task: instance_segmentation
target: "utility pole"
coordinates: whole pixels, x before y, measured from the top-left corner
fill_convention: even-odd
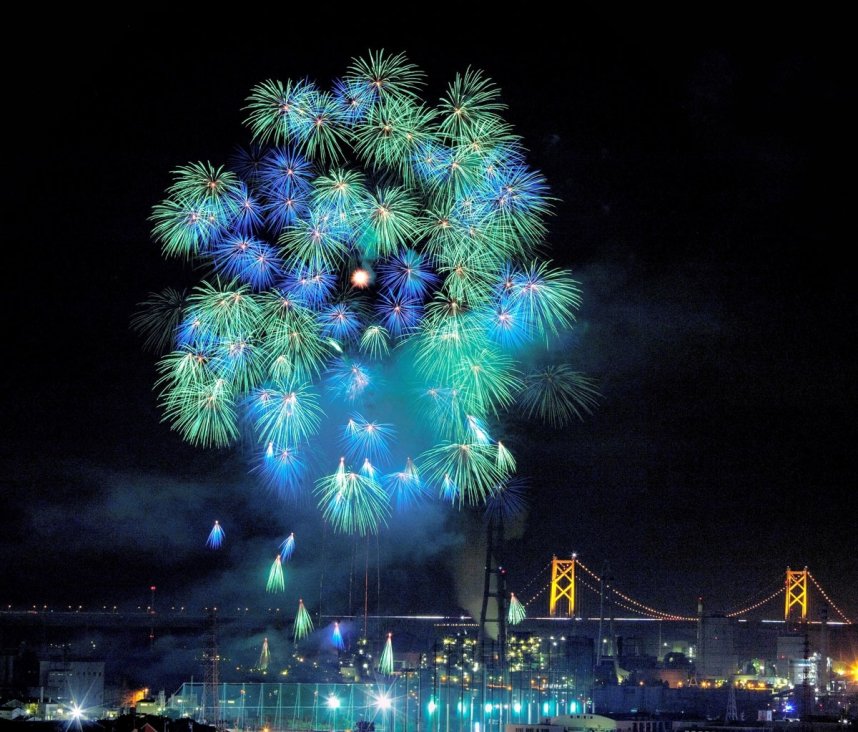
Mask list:
[[[492,511],[488,519],[486,559],[484,574],[484,588],[480,618],[479,636],[477,644],[485,678],[490,669],[494,670],[497,677],[493,684],[507,689],[506,676],[506,654],[507,642],[506,631],[507,609],[506,604],[507,592],[505,584],[505,570],[501,563],[500,558],[504,540],[504,522],[502,510]],[[490,640],[486,627],[490,624],[495,624],[497,631],[497,651],[494,641]],[[495,600],[495,617],[489,616],[489,604],[491,599]],[[500,709],[504,709],[502,699]]]
[[[156,613],[155,606],[155,598],[156,586],[151,584],[150,589],[150,603],[148,609],[148,613],[150,616],[149,640],[150,650],[154,649],[155,632],[154,628],[155,624],[155,617]]]
[[[203,656],[204,672],[204,682],[202,708],[202,713],[207,723],[219,728],[221,727],[221,712],[219,704],[219,653],[217,631],[217,607],[209,610],[209,619],[205,642],[205,648]]]

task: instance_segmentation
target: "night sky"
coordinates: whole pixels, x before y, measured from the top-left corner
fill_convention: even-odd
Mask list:
[[[343,614],[361,607],[365,567],[372,566],[373,604],[386,613],[471,611],[482,588],[482,517],[436,504],[396,520],[375,540],[351,540],[323,530],[315,508],[281,502],[248,473],[247,449],[206,450],[189,447],[161,419],[154,390],[155,360],[128,326],[137,304],[151,292],[196,281],[190,267],[162,259],[147,219],[178,165],[201,159],[224,164],[236,145],[249,142],[242,109],[248,90],[260,80],[311,77],[325,86],[368,48],[402,52],[427,72],[431,100],[468,64],[482,69],[501,87],[509,118],[560,201],[548,222],[550,257],[573,270],[585,293],[568,359],[600,382],[601,405],[593,415],[560,431],[512,422],[509,440],[528,488],[529,512],[507,531],[508,587],[527,601],[547,580],[546,563],[575,551],[598,573],[607,564],[621,590],[657,608],[690,615],[701,592],[710,610],[728,611],[781,582],[786,566],[808,567],[846,614],[858,619],[858,558],[851,498],[856,476],[853,418],[856,401],[854,274],[850,255],[854,149],[847,110],[856,95],[840,45],[759,39],[756,46],[638,34],[633,19],[621,30],[592,10],[563,38],[517,30],[520,40],[478,33],[433,40],[433,34],[370,32],[323,43],[324,27],[307,34],[256,19],[259,30],[196,27],[191,39],[147,25],[117,26],[112,34],[33,35],[32,57],[3,60],[12,72],[7,100],[4,245],[6,266],[0,567],[2,605],[147,605],[152,583],[164,605],[296,606],[300,594],[313,610]],[[266,596],[263,584],[278,543],[292,530],[298,541],[284,596]],[[204,548],[213,519],[224,524],[228,542],[219,554]],[[50,60],[50,75],[35,71],[34,58]],[[546,613],[544,592],[529,612]]]

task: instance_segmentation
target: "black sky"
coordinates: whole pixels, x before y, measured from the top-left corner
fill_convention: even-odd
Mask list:
[[[11,59],[5,174],[6,350],[0,549],[3,603],[139,604],[153,582],[177,603],[268,602],[254,578],[268,545],[300,520],[310,560],[295,569],[295,586],[318,589],[320,572],[342,587],[364,548],[336,541],[300,512],[281,507],[248,473],[242,452],[190,449],[161,422],[153,389],[154,361],[127,326],[136,304],[151,291],[184,282],[193,274],[162,260],[146,220],[177,166],[193,160],[225,161],[234,147],[247,141],[241,108],[250,86],[264,79],[309,76],[324,85],[370,47],[404,52],[427,72],[432,95],[469,64],[482,69],[500,85],[510,118],[561,202],[549,223],[551,257],[573,269],[585,292],[571,359],[601,381],[602,406],[592,417],[561,432],[518,430],[520,473],[528,480],[531,511],[508,545],[510,587],[523,586],[555,555],[576,551],[598,572],[607,561],[619,587],[654,606],[688,614],[702,592],[712,608],[726,610],[779,581],[786,566],[807,566],[849,615],[858,619],[858,568],[854,513],[855,301],[850,251],[854,153],[848,110],[856,97],[845,53],[835,41],[758,37],[753,44],[643,33],[633,18],[620,29],[605,12],[587,11],[567,34],[507,27],[504,34],[433,31],[360,34],[347,41],[341,28],[301,33],[284,21],[244,28],[158,30],[157,24],[118,25],[104,37],[91,31],[33,35],[30,58]],[[455,569],[467,556],[482,564],[471,519],[429,510],[382,535],[371,551],[379,560],[387,610],[453,611],[464,604]],[[213,517],[221,516],[233,544],[215,559],[201,548]],[[405,601],[399,589],[409,585],[418,597]],[[34,59],[50,61],[46,75]]]

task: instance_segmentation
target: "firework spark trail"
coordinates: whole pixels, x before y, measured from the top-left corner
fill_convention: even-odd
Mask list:
[[[379,661],[378,670],[381,674],[388,675],[392,675],[394,670],[394,660],[392,644],[392,634],[388,632],[386,641]]]
[[[272,593],[281,592],[285,592],[285,581],[280,554],[278,554],[275,559],[270,569],[265,591]]]
[[[282,562],[288,561],[293,555],[295,547],[295,542],[294,531],[280,544],[280,557]]]
[[[206,546],[212,549],[220,549],[225,538],[225,533],[218,520],[216,520],[211,530],[206,542]]]
[[[393,504],[402,511],[428,492],[458,507],[486,503],[515,471],[515,460],[502,440],[506,415],[513,413],[560,427],[592,411],[599,396],[594,382],[567,364],[547,363],[535,350],[549,347],[574,326],[581,292],[571,273],[539,258],[555,203],[543,174],[529,167],[521,139],[506,120],[498,86],[481,71],[470,68],[455,77],[436,107],[421,99],[425,75],[404,56],[379,51],[354,60],[330,92],[309,81],[266,80],[251,89],[245,110],[253,144],[234,156],[229,168],[201,161],[176,168],[165,199],[152,208],[152,235],[166,257],[189,259],[201,266],[205,277],[186,294],[172,289],[150,296],[133,322],[148,347],[162,352],[156,383],[165,420],[190,444],[220,448],[244,440],[257,446],[256,471],[282,495],[297,497],[312,486],[323,517],[340,533],[375,534],[386,524]],[[334,475],[319,477],[316,466],[334,458],[324,437],[348,420],[339,452],[348,460]],[[401,473],[391,472],[409,454],[417,456]]]
[[[514,593],[510,593],[510,598],[507,621],[511,625],[516,625],[523,621],[526,617],[526,612],[525,607],[517,598]]]
[[[299,605],[296,614],[293,626],[293,638],[296,643],[305,638],[312,632],[314,628],[311,616],[304,606],[303,599],[299,599]]]
[[[345,645],[343,637],[341,631],[340,627],[339,622],[334,622],[331,635],[332,644],[336,647],[338,651],[345,651]]]

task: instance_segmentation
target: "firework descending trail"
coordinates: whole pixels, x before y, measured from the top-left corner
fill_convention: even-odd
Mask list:
[[[208,547],[216,550],[222,547],[225,536],[223,529],[216,519],[205,544]]]
[[[295,546],[295,540],[294,533],[292,533],[281,543],[280,550],[280,557],[283,562],[288,561],[292,556]]]
[[[257,667],[261,671],[267,671],[270,661],[270,657],[269,646],[267,637],[264,639]]]
[[[525,607],[517,598],[514,593],[510,593],[510,597],[507,620],[510,625],[516,625],[523,621],[526,617],[526,611]]]
[[[344,640],[341,633],[339,622],[334,622],[333,626],[331,639],[333,644],[337,649],[339,651],[345,651],[345,645]]]
[[[252,143],[226,166],[199,161],[176,168],[165,199],[152,208],[153,235],[166,257],[191,260],[203,274],[200,282],[187,293],[173,289],[150,295],[133,321],[148,348],[161,349],[157,382],[164,419],[191,444],[219,448],[243,441],[257,446],[254,471],[281,495],[297,499],[313,494],[323,517],[338,533],[377,534],[393,514],[430,495],[458,507],[486,504],[514,476],[516,461],[505,435],[508,414],[561,426],[592,411],[598,397],[593,381],[566,363],[551,363],[554,354],[567,354],[581,292],[570,272],[544,259],[547,218],[556,203],[542,174],[528,165],[523,141],[504,117],[500,89],[478,69],[456,75],[437,105],[421,99],[425,74],[403,56],[380,51],[354,60],[329,92],[309,80],[265,81],[252,88],[245,106]]]
[[[388,633],[386,642],[379,661],[378,670],[381,674],[388,675],[392,675],[394,670],[394,661],[392,643],[392,634]]]
[[[279,553],[275,558],[270,570],[266,586],[266,591],[272,593],[281,592],[285,592],[285,580],[282,567],[282,562]]]
[[[293,626],[293,638],[296,643],[306,637],[312,632],[314,628],[311,616],[304,606],[303,599],[299,599],[299,605],[296,614]]]

